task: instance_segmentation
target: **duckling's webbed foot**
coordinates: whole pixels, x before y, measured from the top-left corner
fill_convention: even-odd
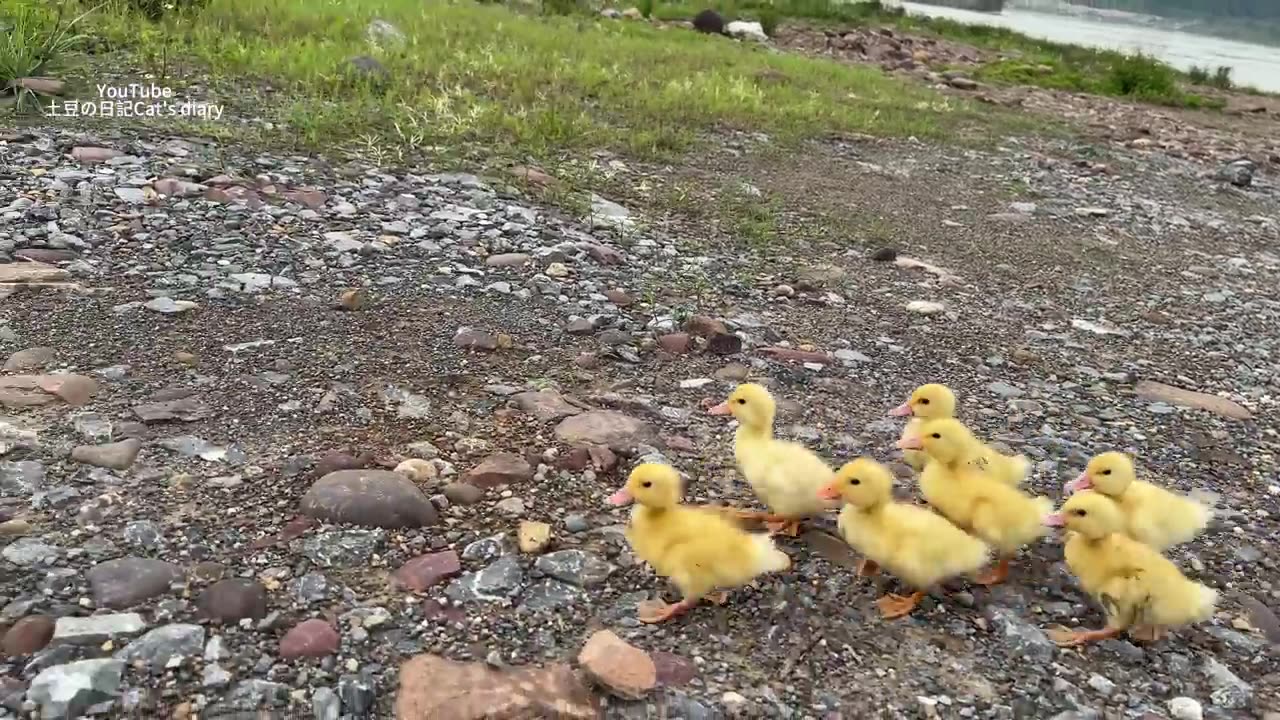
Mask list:
[[[979,574],[975,579],[979,584],[986,586],[991,586],[1001,584],[1007,580],[1009,573],[1009,559],[1002,559],[994,566]]]
[[[784,534],[790,537],[798,537],[800,533],[800,521],[795,519],[784,519],[782,520],[773,520],[766,523],[766,527],[770,535]]]
[[[875,561],[868,558],[863,558],[858,564],[856,571],[857,576],[862,577],[871,577],[877,575],[880,570],[880,566]]]
[[[916,591],[907,597],[895,594],[889,594],[879,598],[876,602],[882,617],[886,619],[896,619],[907,615],[913,611],[924,597],[926,593],[922,591]]]
[[[1109,627],[1098,630],[1088,630],[1074,631],[1060,627],[1047,629],[1046,634],[1054,643],[1061,647],[1076,647],[1114,637],[1121,633],[1119,629]]]
[[[641,622],[649,624],[662,622],[681,614],[687,611],[696,605],[698,599],[685,599],[678,603],[670,604],[657,600],[649,600],[641,602],[638,607],[637,617]]]

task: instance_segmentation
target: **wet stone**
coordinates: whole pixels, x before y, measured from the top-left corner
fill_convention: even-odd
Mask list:
[[[573,606],[587,601],[588,597],[584,591],[573,585],[551,579],[544,579],[533,584],[523,593],[519,609],[524,612],[538,612],[555,610]]]
[[[174,624],[153,629],[130,643],[115,654],[114,658],[136,666],[140,664],[150,670],[157,671],[176,666],[186,660],[193,659],[201,655],[204,646],[205,630],[203,626],[190,624]]]
[[[445,594],[454,602],[481,601],[495,602],[508,600],[516,595],[524,585],[524,572],[516,556],[509,555],[499,559],[495,562],[482,570],[464,575],[451,583]]]
[[[258,582],[237,578],[221,580],[207,588],[197,599],[197,605],[203,617],[217,621],[233,623],[245,618],[261,619],[266,616],[267,597],[265,588]]]
[[[121,661],[113,659],[89,659],[46,668],[33,678],[27,697],[39,707],[44,718],[65,718],[80,717],[91,707],[118,697],[125,664]]]
[[[324,657],[337,652],[340,642],[340,638],[336,630],[326,621],[319,619],[310,619],[302,622],[293,628],[281,639],[279,651],[282,658],[289,659],[304,657]]]
[[[393,573],[392,578],[399,586],[412,591],[421,592],[461,572],[460,560],[454,551],[450,550],[420,556],[410,560]]]
[[[374,555],[381,549],[385,542],[386,534],[384,530],[367,530],[335,531],[312,535],[302,542],[302,554],[320,567],[356,567],[367,566]]]
[[[81,646],[98,645],[106,641],[136,635],[146,629],[146,624],[138,613],[113,613],[81,617],[62,617],[57,620],[51,644],[58,645],[74,645]]]
[[[313,484],[301,501],[302,512],[309,517],[330,522],[393,529],[434,525],[438,520],[438,513],[429,500],[414,483],[396,472],[378,470],[340,470],[323,476]]]
[[[184,574],[178,566],[159,560],[134,557],[126,557],[101,563],[86,572],[95,604],[99,607],[121,609],[136,605],[148,599],[169,591],[171,585],[182,580]]]
[[[535,564],[536,569],[548,576],[579,587],[590,587],[603,583],[615,569],[613,565],[587,552],[577,549],[559,550],[539,557]]]

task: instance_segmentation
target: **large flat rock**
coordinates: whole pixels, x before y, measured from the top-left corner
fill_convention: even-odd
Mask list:
[[[307,516],[324,521],[385,528],[423,527],[436,524],[439,519],[437,511],[430,501],[415,484],[400,474],[391,471],[368,469],[332,471],[316,481],[301,500],[301,511]]]

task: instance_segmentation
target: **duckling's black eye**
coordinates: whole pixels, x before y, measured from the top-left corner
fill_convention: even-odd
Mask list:
[[[930,402],[930,400],[926,398],[921,398],[918,402],[923,405],[928,405]]]
[[[1084,517],[1088,514],[1087,513],[1084,509],[1080,509],[1073,511],[1073,514],[1080,517]]]
[[[858,479],[854,478],[849,481],[849,484],[855,486],[860,485],[861,483],[860,479]]]
[[[641,483],[641,486],[645,488],[649,488],[653,486],[651,481],[645,481]]]
[[[737,403],[741,405],[745,405],[748,401],[744,398],[737,399]]]
[[[941,435],[938,433],[934,433],[930,436],[934,439],[940,439]]]
[[[1103,476],[1104,475],[1111,475],[1112,473],[1111,469],[1107,469],[1102,471]]]

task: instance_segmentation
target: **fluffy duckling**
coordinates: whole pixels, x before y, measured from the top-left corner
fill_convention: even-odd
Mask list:
[[[1119,452],[1106,452],[1092,458],[1082,473],[1065,487],[1068,494],[1090,489],[1109,497],[1117,503],[1124,522],[1123,532],[1159,552],[1192,539],[1206,528],[1212,517],[1212,510],[1202,504],[1149,483],[1137,480],[1133,462],[1129,456]]]
[[[1045,524],[1070,530],[1065,549],[1065,561],[1083,589],[1103,606],[1107,615],[1106,627],[1099,630],[1070,631],[1064,628],[1050,629],[1049,636],[1060,645],[1076,646],[1115,636],[1127,630],[1136,639],[1154,642],[1162,637],[1167,627],[1203,621],[1213,617],[1218,594],[1215,590],[1187,579],[1175,565],[1153,548],[1124,534],[1125,519],[1119,505],[1101,493],[1086,490],[1076,493],[1065,502],[1060,512],[1046,517]]]
[[[799,535],[800,520],[834,509],[838,506],[819,497],[818,491],[833,479],[834,473],[824,460],[798,443],[775,439],[772,431],[777,404],[768,390],[758,384],[748,383],[738,386],[726,401],[708,410],[712,415],[733,415],[740,424],[735,434],[734,452],[737,467],[756,495],[768,507],[770,512],[734,511],[739,518],[765,518],[771,533],[784,532],[792,537]]]
[[[768,535],[747,533],[716,510],[686,507],[680,503],[681,480],[673,467],[645,462],[633,469],[624,487],[608,498],[613,506],[636,502],[625,536],[634,553],[652,566],[657,574],[671,579],[684,596],[679,603],[648,602],[641,606],[638,618],[645,623],[661,622],[693,608],[702,598],[719,604],[725,602],[726,594],[717,590],[739,587],[765,573],[782,571],[790,568],[790,557],[775,547]]]
[[[980,583],[989,586],[1005,582],[1009,571],[1009,560],[1019,548],[1043,536],[1047,532],[1041,520],[1052,510],[1052,503],[1045,497],[1031,497],[983,472],[959,461],[975,441],[963,424],[953,418],[929,420],[921,425],[918,434],[899,441],[899,448],[924,450],[930,458],[919,481],[921,491],[927,502],[953,523],[992,546],[999,558],[997,565],[976,579]]]
[[[921,425],[928,420],[955,418],[956,399],[953,391],[945,385],[933,383],[918,386],[907,401],[888,412],[892,416],[911,416],[903,430],[899,440],[905,439],[916,433]],[[1001,454],[975,437],[971,450],[962,460],[1010,485],[1017,486],[1029,475],[1031,463],[1024,455],[1009,456]],[[924,452],[913,450],[903,450],[903,460],[918,472],[923,470],[927,457]]]
[[[895,501],[892,496],[893,475],[887,468],[872,459],[863,457],[846,464],[837,472],[834,481],[820,491],[824,498],[841,498],[846,502],[838,518],[838,526],[847,543],[871,561],[883,567],[912,587],[913,593],[907,597],[889,593],[876,601],[882,615],[887,620],[910,614],[926,594],[946,579],[979,570],[990,558],[990,550],[984,543],[957,528],[941,516],[928,509]]]
[[[890,410],[888,415],[898,417],[910,417],[903,430],[899,440],[912,436],[922,423],[929,419],[950,418],[955,416],[956,398],[952,390],[943,384],[932,383],[919,386],[911,394],[907,401]],[[925,453],[915,450],[903,450],[903,460],[918,473],[923,470],[927,457]]]

